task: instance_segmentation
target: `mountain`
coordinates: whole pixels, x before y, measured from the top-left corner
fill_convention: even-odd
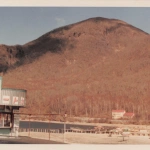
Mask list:
[[[3,77],[3,87],[27,89],[27,108],[21,111],[40,113],[50,113],[48,112],[64,113],[66,110],[68,114],[76,116],[106,117],[110,117],[112,109],[124,109],[127,111],[136,112],[136,119],[144,119],[148,117],[150,118],[150,101],[149,97],[150,85],[150,36],[149,34],[127,23],[120,20],[97,17],[98,18],[92,18],[73,24],[59,28],[49,32],[34,40],[24,45],[18,45],[12,46],[0,45],[0,70]]]

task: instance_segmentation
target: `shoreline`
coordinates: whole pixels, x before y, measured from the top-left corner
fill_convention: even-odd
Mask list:
[[[99,123],[88,123],[74,122],[68,122],[66,121],[65,123],[69,124],[73,124],[82,125],[86,125],[97,126],[95,125]],[[32,122],[38,122],[49,123],[49,121],[33,120],[30,120],[31,123]],[[50,123],[53,123],[64,124],[64,123],[64,122],[54,121],[50,121]],[[29,121],[29,120],[19,120],[22,121]]]

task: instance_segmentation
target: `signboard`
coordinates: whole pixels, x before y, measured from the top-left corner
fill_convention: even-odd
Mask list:
[[[2,98],[2,103],[7,105],[8,104],[10,103],[10,96],[5,96],[5,94]]]
[[[21,106],[25,105],[24,97],[21,97],[20,105],[23,105]]]
[[[19,127],[19,119],[20,115],[18,114],[14,114],[14,125],[15,129],[17,127]]]
[[[19,103],[18,99],[20,99],[18,97],[14,96],[13,95],[13,99],[12,104],[14,105],[18,105]]]

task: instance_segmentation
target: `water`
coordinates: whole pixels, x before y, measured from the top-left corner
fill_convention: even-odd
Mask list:
[[[51,122],[50,124],[45,122],[36,122],[30,121],[30,124],[31,125],[29,125],[29,121],[20,121],[20,128],[29,128],[29,127],[30,126],[30,128],[35,128],[48,129],[48,128],[53,129],[63,129],[64,127],[64,123],[53,123]],[[66,129],[70,129],[71,127],[75,128],[86,129],[92,129],[95,127],[92,125],[83,125],[71,124],[67,124],[66,122]]]

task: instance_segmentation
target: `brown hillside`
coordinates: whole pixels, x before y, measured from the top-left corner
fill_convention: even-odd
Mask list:
[[[1,71],[5,72],[3,76],[3,87],[7,87],[27,89],[28,93],[27,102],[27,108],[25,111],[31,112],[32,111],[40,113],[45,112],[57,112],[62,113],[67,110],[69,115],[84,116],[106,116],[110,115],[112,109],[126,109],[126,111],[135,111],[137,118],[150,117],[149,95],[150,87],[149,85],[150,81],[150,35],[120,20],[100,18],[92,18],[87,20],[54,30],[44,35],[33,41],[21,46],[8,46],[2,45],[0,48],[1,61],[0,62],[2,67]],[[10,49],[13,49],[11,53]]]

